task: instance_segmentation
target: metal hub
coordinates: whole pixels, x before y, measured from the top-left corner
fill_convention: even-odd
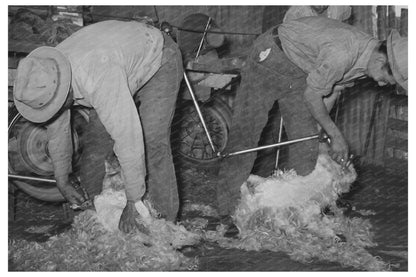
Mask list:
[[[18,137],[18,151],[21,156],[23,161],[26,168],[35,173],[41,176],[48,176],[53,174],[53,168],[51,159],[48,152],[47,133],[45,128],[36,126],[31,124],[26,124],[22,130]]]

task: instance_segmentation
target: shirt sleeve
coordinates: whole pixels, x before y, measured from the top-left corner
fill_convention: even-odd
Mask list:
[[[327,14],[328,18],[330,18],[342,21],[347,20],[351,15],[351,7],[349,6],[336,5],[332,5],[328,7]]]
[[[55,178],[67,175],[72,172],[72,159],[73,151],[71,130],[70,119],[70,110],[68,109],[61,114],[58,118],[46,126],[47,131],[48,143],[48,148],[49,154],[52,160],[54,171]]]
[[[89,94],[90,100],[102,123],[114,141],[114,151],[118,159],[126,181],[125,187],[127,200],[138,201],[144,194],[146,189],[145,184],[145,178],[146,172],[145,163],[144,142],[140,118],[132,96],[129,89],[126,74],[120,66],[109,64],[106,68],[102,68],[103,72],[96,84],[96,89]]]
[[[349,64],[348,59],[349,55],[338,47],[325,47],[319,51],[319,54],[316,60],[315,66],[309,73],[307,77],[307,84],[311,89],[317,93],[322,96],[326,96],[332,92],[334,85],[342,79],[344,75],[348,70]]]

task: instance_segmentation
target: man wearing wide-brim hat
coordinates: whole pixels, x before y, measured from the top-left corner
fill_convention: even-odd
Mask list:
[[[370,35],[355,27],[336,20],[318,16],[312,16],[290,20],[270,29],[256,39],[241,74],[241,83],[234,99],[232,125],[229,131],[228,143],[224,152],[232,152],[257,146],[262,132],[268,120],[269,112],[277,101],[283,120],[283,125],[289,140],[310,136],[318,133],[318,124],[332,139],[327,151],[334,160],[346,168],[350,164],[348,145],[343,135],[329,116],[329,112],[342,89],[354,84],[355,80],[368,77],[374,80],[380,86],[399,84],[407,90],[407,39],[400,38],[396,32],[392,33],[386,41],[381,42]],[[220,214],[224,216],[232,214],[239,200],[241,184],[246,181],[253,167],[257,155],[253,154],[230,157],[221,162],[217,192]],[[315,139],[288,146],[288,152],[285,169],[294,169],[298,175],[304,176],[310,174],[316,166],[319,144]]]
[[[80,176],[81,184],[85,185],[92,196],[99,193],[105,172],[104,161],[112,147],[118,159],[124,176],[127,202],[121,217],[119,226],[122,231],[129,232],[136,228],[146,230],[140,220],[141,216],[135,208],[135,202],[141,201],[146,189],[145,178],[148,174],[148,187],[149,197],[157,211],[169,220],[175,221],[179,205],[176,180],[170,146],[170,125],[174,113],[178,90],[183,72],[181,55],[177,46],[170,37],[153,27],[139,22],[125,22],[110,20],[87,26],[75,33],[55,47],[41,47],[36,49],[19,63],[14,90],[14,101],[19,112],[28,120],[37,123],[44,123],[47,129],[48,143],[48,150],[53,163],[55,178],[59,189],[66,199],[72,203],[80,204],[85,200],[69,183],[68,175],[72,172],[71,162],[73,150],[70,122],[70,107],[78,105],[92,108],[89,115],[89,122],[86,128],[81,161],[82,166]]]

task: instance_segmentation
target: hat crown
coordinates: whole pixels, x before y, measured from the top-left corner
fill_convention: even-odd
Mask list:
[[[15,91],[15,99],[34,109],[41,109],[50,103],[55,96],[58,87],[59,73],[57,65],[54,59],[33,57],[29,57],[22,60],[19,64],[17,71],[17,79]]]
[[[54,47],[45,46],[41,46],[32,51],[27,57],[21,60],[17,69],[17,73],[15,81],[13,93],[16,107],[21,115],[30,121],[39,123],[44,122],[50,119],[61,109],[67,98],[71,84],[72,76],[70,62],[68,58],[58,49]]]

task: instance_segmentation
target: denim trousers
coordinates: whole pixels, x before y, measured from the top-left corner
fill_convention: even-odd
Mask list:
[[[149,199],[159,213],[168,220],[175,221],[179,207],[178,191],[170,143],[170,128],[175,109],[178,92],[183,73],[182,58],[177,44],[168,36],[164,34],[164,43],[162,59],[162,65],[156,73],[133,97],[141,120],[144,136],[147,174],[146,178],[147,190],[145,197]],[[80,177],[82,183],[92,197],[100,193],[102,189],[102,184],[105,173],[104,161],[108,155],[112,154],[114,143],[101,122],[95,111],[91,110],[88,125],[83,136],[83,150],[80,160]]]
[[[303,96],[306,86],[306,74],[297,66],[290,61],[278,45],[277,32],[272,28],[257,38],[253,45],[246,63],[241,72],[241,83],[237,92],[233,108],[232,126],[229,131],[230,137],[224,152],[228,153],[251,148],[257,147],[261,133],[268,120],[268,113],[277,100],[283,119],[283,125],[289,140],[312,135],[317,133],[317,123],[309,111]],[[228,215],[233,213],[239,200],[241,186],[247,179],[252,169],[257,153],[252,153],[234,156],[224,159],[221,163],[219,171],[219,181],[217,185],[217,198],[219,213],[223,215]],[[318,152],[318,144],[316,140],[303,142],[284,147],[289,147],[288,154],[287,169],[295,169],[299,175],[307,175],[315,168]]]

